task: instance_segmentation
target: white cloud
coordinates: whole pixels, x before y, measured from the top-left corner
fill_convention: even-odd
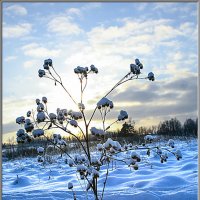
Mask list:
[[[80,16],[81,14],[81,13],[80,9],[76,8],[70,8],[66,10],[66,11],[68,15],[75,15]]]
[[[4,61],[7,62],[14,60],[18,59],[17,58],[17,56],[7,56],[9,57],[5,57]]]
[[[98,2],[90,2],[88,3],[81,8],[84,10],[90,10],[94,9],[99,8],[102,6],[102,3]]]
[[[71,22],[73,21],[68,17],[60,16],[58,16],[49,21],[48,26],[48,30],[51,32],[57,33],[57,34],[66,36],[73,35],[79,35],[82,31],[82,30],[75,22]]]
[[[12,6],[7,6],[9,7],[5,8],[6,13],[10,14],[11,13],[12,14],[13,12],[16,16],[17,15],[23,16],[28,14],[26,13],[28,13],[26,8],[22,6],[18,5],[10,5]]]
[[[36,66],[40,66],[41,62],[38,62],[41,60],[27,60],[29,61],[25,61],[24,64],[24,68],[34,68]]]
[[[36,43],[30,43],[32,44],[24,45],[22,48],[23,51],[25,55],[37,58],[52,57],[56,57],[60,54],[60,50],[58,49],[53,49],[53,50],[43,47],[40,45]],[[27,66],[29,66],[29,64],[24,65]]]
[[[3,37],[6,38],[17,38],[28,35],[28,33],[29,35],[32,29],[32,25],[28,23],[20,23],[22,24],[14,25],[10,25],[4,24],[3,27]]]

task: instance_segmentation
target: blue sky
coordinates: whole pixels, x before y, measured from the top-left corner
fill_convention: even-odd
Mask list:
[[[182,121],[189,117],[196,118],[197,114],[197,48],[197,3],[91,3],[9,3],[3,2],[3,122],[5,139],[18,129],[14,122],[16,117],[22,115],[29,109],[35,107],[34,100],[46,95],[50,101],[49,106],[53,113],[57,107],[75,108],[63,91],[48,80],[39,79],[37,72],[42,66],[43,60],[47,58],[53,58],[54,65],[65,81],[66,85],[75,97],[79,99],[78,88],[78,81],[72,70],[77,66],[89,66],[94,63],[99,69],[100,74],[91,76],[85,96],[85,102],[88,106],[88,117],[99,98],[118,80],[128,72],[130,63],[139,57],[144,65],[143,73],[154,72],[156,76],[156,82],[137,81],[128,83],[117,90],[109,98],[114,99],[116,103],[116,109],[109,116],[110,121],[115,118],[120,109],[126,109],[131,117],[135,120],[137,125],[154,125],[162,120],[176,117]]]

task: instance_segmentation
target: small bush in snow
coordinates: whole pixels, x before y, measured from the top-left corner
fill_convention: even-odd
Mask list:
[[[60,76],[55,70],[51,59],[44,60],[43,68],[38,71],[39,78],[47,78],[53,80],[56,87],[58,83],[65,91],[76,106],[76,111],[58,108],[55,112],[56,114],[48,112],[47,107],[48,102],[46,97],[42,97],[42,100],[36,98],[36,116],[34,111],[28,111],[26,115],[28,117],[33,117],[32,121],[22,116],[16,119],[16,123],[20,124],[24,124],[24,129],[19,129],[17,133],[17,142],[22,143],[29,141],[32,137],[27,133],[32,133],[33,138],[45,136],[46,131],[56,129],[68,134],[75,138],[83,150],[80,154],[73,156],[62,148],[69,145],[62,139],[61,133],[55,134],[54,132],[52,139],[50,139],[51,145],[47,146],[45,152],[43,147],[39,147],[37,161],[43,163],[45,159],[44,153],[57,149],[69,157],[64,161],[71,167],[75,167],[80,179],[87,182],[86,191],[92,190],[95,200],[103,199],[104,192],[109,172],[109,164],[118,158],[116,154],[131,151],[130,156],[124,160],[117,160],[127,164],[135,170],[139,169],[138,163],[143,161],[139,153],[140,150],[146,150],[146,156],[150,157],[152,151],[160,157],[161,162],[167,162],[168,157],[165,151],[162,147],[157,147],[148,146],[148,143],[153,143],[153,138],[150,134],[144,137],[145,142],[144,146],[134,146],[131,144],[127,144],[122,147],[120,143],[109,138],[105,140],[108,129],[115,123],[128,119],[128,113],[122,109],[114,122],[107,126],[106,121],[107,115],[114,107],[113,101],[106,97],[119,86],[128,81],[145,79],[151,81],[155,80],[154,74],[151,72],[145,77],[141,77],[141,71],[144,67],[140,60],[137,58],[130,66],[128,73],[110,89],[106,95],[97,102],[96,107],[89,119],[86,118],[85,111],[85,107],[83,100],[84,91],[87,85],[90,74],[96,74],[99,72],[98,68],[93,65],[89,67],[83,67],[79,66],[74,69],[74,72],[78,77],[81,87],[80,101],[76,101],[64,85]],[[107,166],[107,172],[102,191],[98,191],[98,181],[102,165]],[[96,147],[99,156],[92,155],[90,145],[89,147],[90,141],[89,133],[97,138],[100,142]],[[102,123],[102,127],[91,126],[91,123],[97,110],[99,112]],[[83,137],[83,141],[81,141],[73,131],[73,127],[79,130]],[[182,156],[180,151],[173,152],[169,150],[167,151],[170,152],[179,160]],[[73,191],[74,200],[76,198],[73,189],[73,185],[70,181],[67,188]],[[175,144],[171,139],[167,145],[174,148]],[[83,122],[84,126],[82,129],[80,126],[79,121]]]

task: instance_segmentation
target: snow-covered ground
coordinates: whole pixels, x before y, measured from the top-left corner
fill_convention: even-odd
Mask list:
[[[169,154],[169,160],[165,163],[160,163],[159,159],[156,155],[152,155],[147,161],[139,165],[139,170],[136,171],[121,163],[114,164],[113,170],[111,166],[104,197],[105,200],[132,200],[155,200],[159,199],[166,200],[196,200],[198,192],[198,168],[197,164],[198,156],[198,145],[196,140],[189,141],[176,141],[175,147],[181,150],[183,157],[181,160],[177,161],[175,157]],[[52,200],[50,199],[60,200],[73,199],[71,191],[69,191],[67,186],[69,181],[74,184],[74,190],[76,193],[77,199],[87,199],[85,193],[77,180],[75,168],[71,167],[64,163],[65,158],[56,158],[56,162],[50,165],[43,166],[37,162],[37,158],[24,158],[22,159],[8,161],[3,163],[2,175],[3,189],[2,195],[4,200],[22,200],[26,199],[31,200]],[[99,188],[101,189],[105,178],[106,168],[103,166],[99,180]],[[88,199],[94,199],[90,192],[88,195]],[[84,181],[82,182],[82,187],[85,188]],[[128,156],[128,154],[124,154],[119,156]]]

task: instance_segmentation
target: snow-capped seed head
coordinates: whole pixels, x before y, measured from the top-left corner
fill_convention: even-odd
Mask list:
[[[53,62],[52,64],[52,59],[48,59],[48,62],[49,66],[52,66]]]
[[[131,154],[131,158],[137,161],[138,162],[142,161],[141,160],[140,155],[133,151]]]
[[[158,148],[157,147],[157,151],[156,151],[158,155],[161,155],[162,154],[162,150]]]
[[[80,110],[84,110],[85,109],[85,105],[82,103],[78,103],[78,106]]]
[[[62,109],[62,114],[63,112],[64,116],[67,116],[68,114],[67,109]]]
[[[73,119],[77,120],[82,118],[82,113],[81,112],[77,112],[71,111],[71,113],[70,114]]]
[[[121,151],[122,148],[119,142],[117,141],[113,141],[112,148],[113,146],[114,150]]]
[[[44,70],[40,69],[39,68],[38,75],[41,79],[45,74],[46,74]]]
[[[43,104],[44,102],[46,105],[47,101],[47,98],[46,97],[42,97]]]
[[[16,141],[18,142],[16,143],[24,143],[25,141],[25,136],[20,136],[22,137],[17,137]]]
[[[98,69],[93,65],[90,66],[91,71],[97,74],[98,73]]]
[[[143,65],[142,64],[139,60],[140,59],[135,59],[135,64],[141,69],[143,69]]]
[[[175,155],[177,159],[178,160],[182,159],[182,154],[180,150],[177,150],[175,153]]]
[[[169,138],[168,145],[169,146],[173,148],[174,148],[175,144],[174,140],[170,139]]]
[[[58,140],[61,140],[61,136],[62,135],[58,134],[57,135]]]
[[[133,166],[134,170],[138,170],[139,167],[137,163],[136,162]]]
[[[31,111],[28,111],[27,113],[27,117],[30,117],[31,115]]]
[[[68,184],[68,189],[73,189],[73,185],[70,181]]]
[[[130,158],[129,161],[129,165],[134,165],[136,162],[134,159]]]
[[[44,105],[41,103],[39,103],[37,107],[37,111],[40,112],[44,110]]]
[[[94,166],[101,166],[102,165],[100,161],[97,157],[92,157],[91,160],[91,164]]]
[[[139,66],[134,64],[130,64],[130,71],[134,74],[139,75],[140,73],[140,67]]]
[[[65,140],[62,139],[58,141],[58,145],[65,146],[67,146],[67,144]]]
[[[144,139],[146,142],[150,142],[151,143],[154,139],[155,138],[151,135],[146,135],[144,138]]]
[[[16,118],[16,122],[17,124],[21,124],[25,123],[25,117],[21,116],[22,117],[18,117]]]
[[[65,119],[65,117],[62,111],[60,109],[60,111],[57,116],[58,121],[64,121]]]
[[[45,64],[44,63],[43,67],[45,70],[49,70],[49,65]]]
[[[115,142],[110,138],[106,139],[108,140],[103,144],[103,147],[107,150],[108,150],[113,146],[113,142]]]
[[[37,156],[37,161],[40,162],[44,162],[44,160],[42,156]]]
[[[36,99],[36,104],[39,105],[40,103],[40,99]]]
[[[167,162],[167,156],[163,154],[163,155],[160,156],[160,162],[162,163]]]
[[[119,121],[123,120],[128,119],[128,113],[126,111],[122,110],[121,110],[119,115],[118,118]]]
[[[115,150],[112,146],[109,150],[110,153],[113,154],[115,153]]]
[[[32,131],[34,128],[34,126],[31,122],[27,121],[26,123],[25,121],[24,127],[27,133]],[[26,118],[26,120],[27,120],[27,119]]]
[[[86,170],[87,169],[85,165],[79,164],[81,165],[77,165],[77,171],[80,172],[85,172]]]
[[[44,135],[44,130],[40,129],[35,129],[32,133],[32,134],[34,138],[39,137],[43,135]]]
[[[42,147],[38,147],[37,150],[38,153],[40,154],[44,153],[44,148]]]
[[[148,79],[151,81],[154,81],[155,79],[154,75],[151,71],[148,75]]]
[[[91,127],[90,132],[91,130],[92,135],[98,136],[102,136],[102,138],[105,134],[105,132],[103,130],[95,128],[96,127]]]
[[[77,121],[73,120],[71,120],[69,121],[70,125],[71,125],[75,127],[79,126],[78,125]]]
[[[92,174],[93,178],[99,178],[99,172],[97,170],[93,169]]]
[[[110,107],[112,109],[114,107],[113,102],[105,97],[103,97],[97,104],[98,109],[101,109],[103,107]]]
[[[33,138],[27,134],[26,135],[26,140],[27,142],[31,142]]]
[[[97,149],[98,151],[102,151],[103,149],[103,145],[101,144],[97,144]]]
[[[43,122],[45,121],[46,117],[45,113],[43,112],[38,112],[37,115],[37,121],[38,123]]]
[[[25,135],[25,133],[24,129],[19,129],[16,134],[17,134],[18,137],[22,137],[20,136]]]
[[[136,59],[135,60],[135,64],[138,65],[140,64],[140,62],[138,58]]]
[[[74,164],[74,161],[73,160],[69,158],[67,161],[68,164],[71,168]]]
[[[83,67],[77,66],[74,70],[75,73],[78,74],[82,74],[86,75],[88,70],[88,67]]]
[[[52,121],[56,120],[57,116],[55,115],[57,114],[51,113],[49,115],[50,120]]]
[[[47,59],[45,60],[44,61],[44,65],[48,66],[52,66],[52,60],[51,59]]]

